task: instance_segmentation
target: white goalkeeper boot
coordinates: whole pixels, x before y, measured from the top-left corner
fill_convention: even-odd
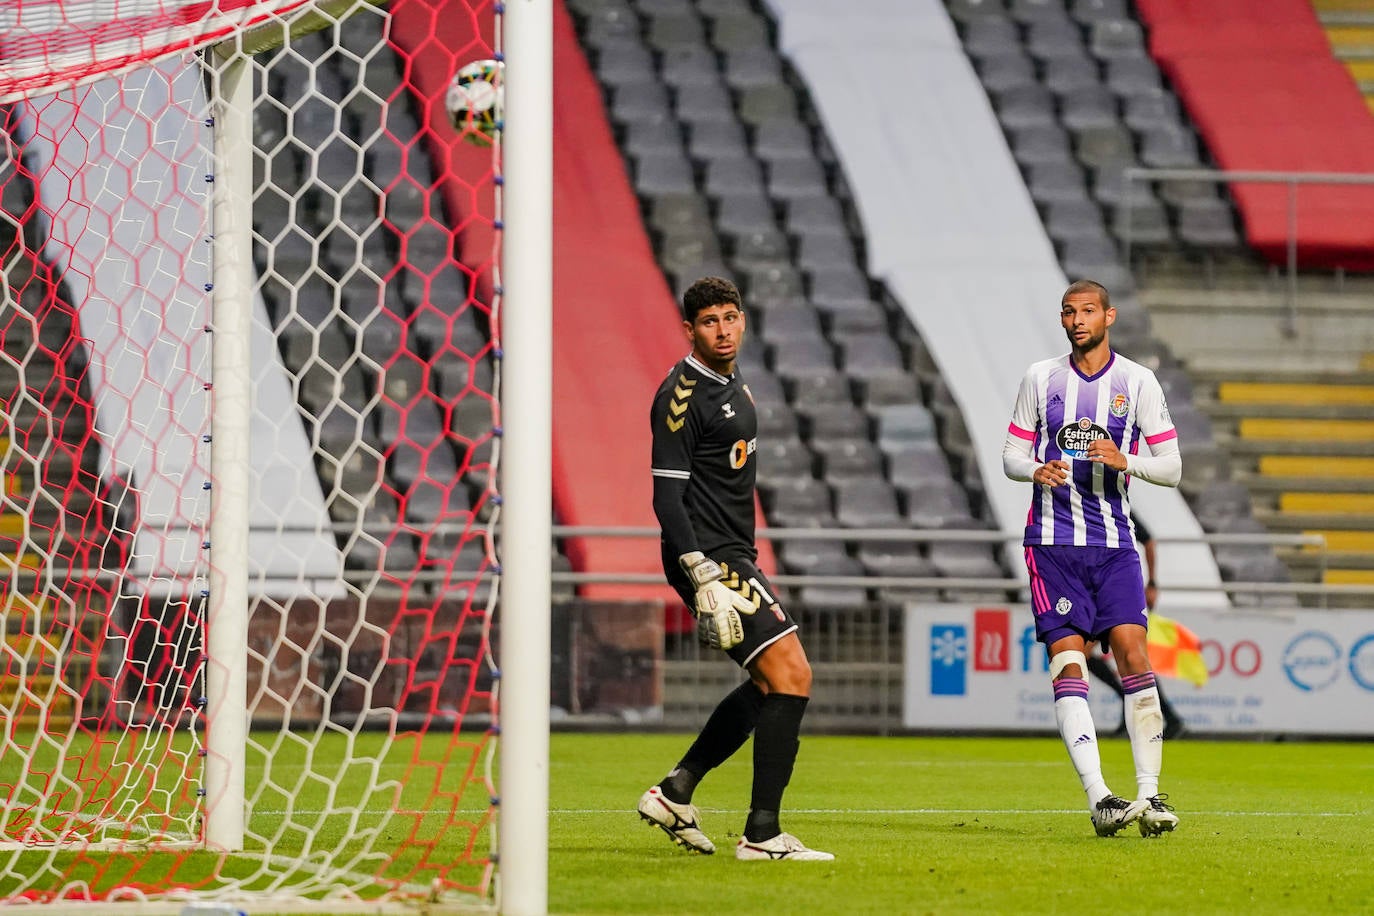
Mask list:
[[[1109,795],[1097,803],[1091,815],[1094,827],[1098,836],[1106,837],[1114,835],[1123,828],[1138,819],[1150,806],[1150,801],[1145,799],[1129,801],[1114,795]]]
[[[1178,816],[1173,813],[1173,807],[1165,803],[1168,794],[1158,794],[1145,800],[1149,805],[1143,812],[1138,823],[1138,828],[1141,835],[1145,837],[1155,837],[1167,832],[1172,832],[1180,822]]]
[[[736,858],[740,860],[757,860],[828,861],[835,859],[833,854],[807,848],[800,840],[790,834],[783,832],[770,839],[758,842],[751,842],[741,836],[736,848]]]
[[[674,802],[664,796],[659,786],[653,786],[640,797],[637,810],[641,818],[664,831],[674,842],[687,848],[705,854],[714,854],[715,845],[698,827],[699,811],[694,805]]]

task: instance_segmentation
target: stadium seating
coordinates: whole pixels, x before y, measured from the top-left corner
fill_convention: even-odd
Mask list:
[[[678,290],[703,273],[718,271],[737,280],[746,299],[753,339],[740,358],[760,413],[759,482],[768,523],[781,526],[903,527],[910,523],[904,494],[925,484],[955,491],[961,519],[976,522],[981,484],[967,482],[972,465],[945,457],[923,379],[939,374],[907,321],[864,273],[864,242],[844,188],[843,175],[805,98],[775,47],[771,20],[746,4],[570,0],[584,47],[597,74],[664,271]],[[837,605],[864,595],[864,589],[808,590],[803,599]],[[925,575],[937,571],[917,548],[905,567]],[[919,451],[934,458],[909,475],[899,462]],[[840,566],[859,575],[858,547],[852,544]],[[805,547],[789,544],[780,559],[787,568]],[[658,63],[652,74],[645,73],[646,59]],[[993,563],[994,579],[1006,575]],[[616,61],[623,52],[634,64]]]

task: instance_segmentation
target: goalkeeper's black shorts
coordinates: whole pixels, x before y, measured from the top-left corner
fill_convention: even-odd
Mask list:
[[[745,667],[770,645],[798,628],[797,624],[780,603],[777,591],[755,564],[745,557],[720,555],[710,557],[721,565],[726,586],[738,592],[752,603],[757,610],[751,614],[741,614],[744,636],[744,641],[726,652],[740,667]],[[689,610],[695,607],[694,589],[686,575],[675,562],[665,568],[668,582],[682,598]]]

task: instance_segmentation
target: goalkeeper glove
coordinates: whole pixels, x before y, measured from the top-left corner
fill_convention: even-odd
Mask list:
[[[724,584],[724,573],[719,565],[699,551],[693,551],[679,556],[679,564],[692,582],[695,592],[695,612],[699,640],[712,648],[728,650],[742,642],[744,635],[740,613],[752,614],[755,609],[750,601]]]

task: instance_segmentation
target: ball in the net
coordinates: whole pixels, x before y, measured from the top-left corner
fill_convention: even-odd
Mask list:
[[[464,65],[453,77],[447,90],[445,102],[451,124],[469,142],[481,145],[490,145],[498,134],[503,113],[502,62],[494,60],[477,60]]]

